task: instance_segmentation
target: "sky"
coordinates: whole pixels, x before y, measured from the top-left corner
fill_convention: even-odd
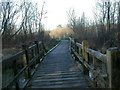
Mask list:
[[[67,24],[68,20],[67,13],[65,12],[69,11],[70,8],[73,8],[75,11],[77,16],[81,16],[84,11],[86,17],[91,18],[93,18],[94,14],[93,16],[93,7],[95,7],[95,0],[45,0],[45,5],[44,10],[48,11],[46,12],[48,13],[44,16],[48,18],[44,18],[42,21],[42,22],[45,26],[46,29],[55,29],[58,24],[59,26],[59,24],[63,26]],[[42,4],[44,0],[40,1],[42,0],[33,0],[33,1],[38,3],[38,6]]]
[[[61,25],[63,26],[67,24],[68,22],[67,12],[68,12],[70,8],[74,9],[77,16],[80,17],[84,11],[86,17],[91,19],[94,18],[93,15],[94,17],[93,13],[94,9],[93,9],[95,6],[95,2],[96,0],[25,0],[28,1],[33,1],[31,2],[36,3],[38,4],[38,8],[41,10],[42,5],[44,1],[45,1],[45,5],[44,10],[47,11],[47,14],[44,16],[48,18],[44,18],[43,17],[42,22],[44,25],[45,29],[50,30],[54,29],[57,27],[55,26]],[[20,0],[14,0],[12,1],[16,1],[16,2]],[[4,1],[6,0],[2,0]]]

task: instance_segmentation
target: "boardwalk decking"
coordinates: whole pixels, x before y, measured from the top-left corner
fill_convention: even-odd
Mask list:
[[[84,77],[83,73],[81,72],[79,66],[78,68],[78,64],[74,61],[76,60],[73,60],[71,54],[70,56],[68,41],[66,40],[62,40],[58,46],[51,52],[47,55],[46,56],[39,66],[36,72],[32,78],[27,86],[27,87],[32,88],[73,88],[75,87],[80,88],[84,88],[88,87],[88,82]]]

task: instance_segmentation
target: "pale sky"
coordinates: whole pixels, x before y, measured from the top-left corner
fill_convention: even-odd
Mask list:
[[[60,24],[63,25],[67,24],[68,19],[67,17],[67,13],[65,12],[69,11],[70,8],[74,8],[77,15],[77,16],[81,16],[84,11],[86,17],[91,18],[93,18],[94,14],[93,16],[93,8],[95,5],[95,0],[45,0],[46,3],[45,5],[45,9],[47,12],[46,16],[48,17],[42,20],[42,21],[44,24],[46,29],[53,29],[58,25]],[[38,5],[42,5],[41,4],[44,0],[40,1],[42,0],[33,0],[33,1],[38,3]]]
[[[45,29],[52,30],[50,29],[55,29],[57,25],[61,24],[62,25],[66,25],[68,21],[67,13],[71,7],[72,8],[75,10],[76,15],[80,17],[84,11],[86,17],[89,19],[94,18],[93,11],[94,11],[93,7],[95,7],[95,2],[96,0],[25,0],[28,1],[32,1],[34,3],[38,3],[38,9],[42,10],[41,9],[42,5],[44,1],[45,1],[45,6],[44,8],[46,12],[47,10],[47,14],[44,16],[48,18],[44,18],[42,21],[43,25],[44,23]],[[15,1],[17,2],[17,0],[12,0]]]

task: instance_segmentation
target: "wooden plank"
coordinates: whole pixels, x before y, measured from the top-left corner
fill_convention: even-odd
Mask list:
[[[107,70],[109,77],[109,87],[112,88],[120,88],[120,49],[118,48],[111,48],[107,50]]]
[[[2,68],[7,68],[9,63],[10,63],[16,60],[16,58],[23,55],[24,53],[25,55],[25,51],[21,51],[7,58],[2,60]]]
[[[83,46],[81,46],[83,45],[77,42],[76,45],[80,48],[82,49]]]
[[[68,41],[67,40],[63,40],[56,48],[47,55],[46,56],[39,66],[36,72],[31,80],[27,86],[29,89],[29,87],[34,88],[32,87],[42,88],[46,88],[50,87],[53,88],[57,88],[62,87],[60,88],[67,87],[71,87],[71,85],[75,87],[86,87],[88,86],[88,81],[84,78],[84,74],[81,72],[80,71],[78,66],[77,65],[77,64],[68,51],[69,51],[68,43],[67,43]],[[64,84],[61,84],[62,83]],[[77,86],[76,85],[77,83]]]
[[[107,60],[106,55],[94,50],[87,48],[86,47],[86,51],[91,55],[95,57],[99,60],[100,60],[105,63],[107,63]]]
[[[83,57],[73,50],[75,55],[76,55],[80,62],[89,70],[93,70],[93,67],[92,67],[87,63],[83,61]]]
[[[82,44],[83,48],[82,46],[82,51],[83,61],[86,63],[88,63],[89,57],[88,58],[88,53],[86,52],[86,48],[88,48],[88,42],[87,41],[83,41]],[[89,71],[90,70],[86,69],[86,67],[83,67],[84,70],[83,71],[85,75],[89,75]]]

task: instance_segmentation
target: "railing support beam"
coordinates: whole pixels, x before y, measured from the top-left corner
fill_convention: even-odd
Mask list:
[[[34,41],[34,42],[37,46],[37,52],[38,56],[37,63],[40,63],[40,53],[39,48],[38,41]]]
[[[84,62],[88,63],[88,54],[85,49],[88,48],[88,42],[87,41],[83,41],[82,44],[83,45],[82,49],[82,53],[84,60]],[[84,65],[83,72],[85,75],[89,75],[89,71]]]
[[[107,69],[109,81],[109,88],[119,88],[120,86],[120,49],[116,48],[111,48],[107,50]]]
[[[23,66],[29,65],[29,61],[28,50],[27,52],[28,46],[26,45],[22,45],[22,49],[25,50],[25,54],[23,56]],[[30,71],[29,67],[27,71],[25,71],[25,78],[30,78],[31,76]]]

